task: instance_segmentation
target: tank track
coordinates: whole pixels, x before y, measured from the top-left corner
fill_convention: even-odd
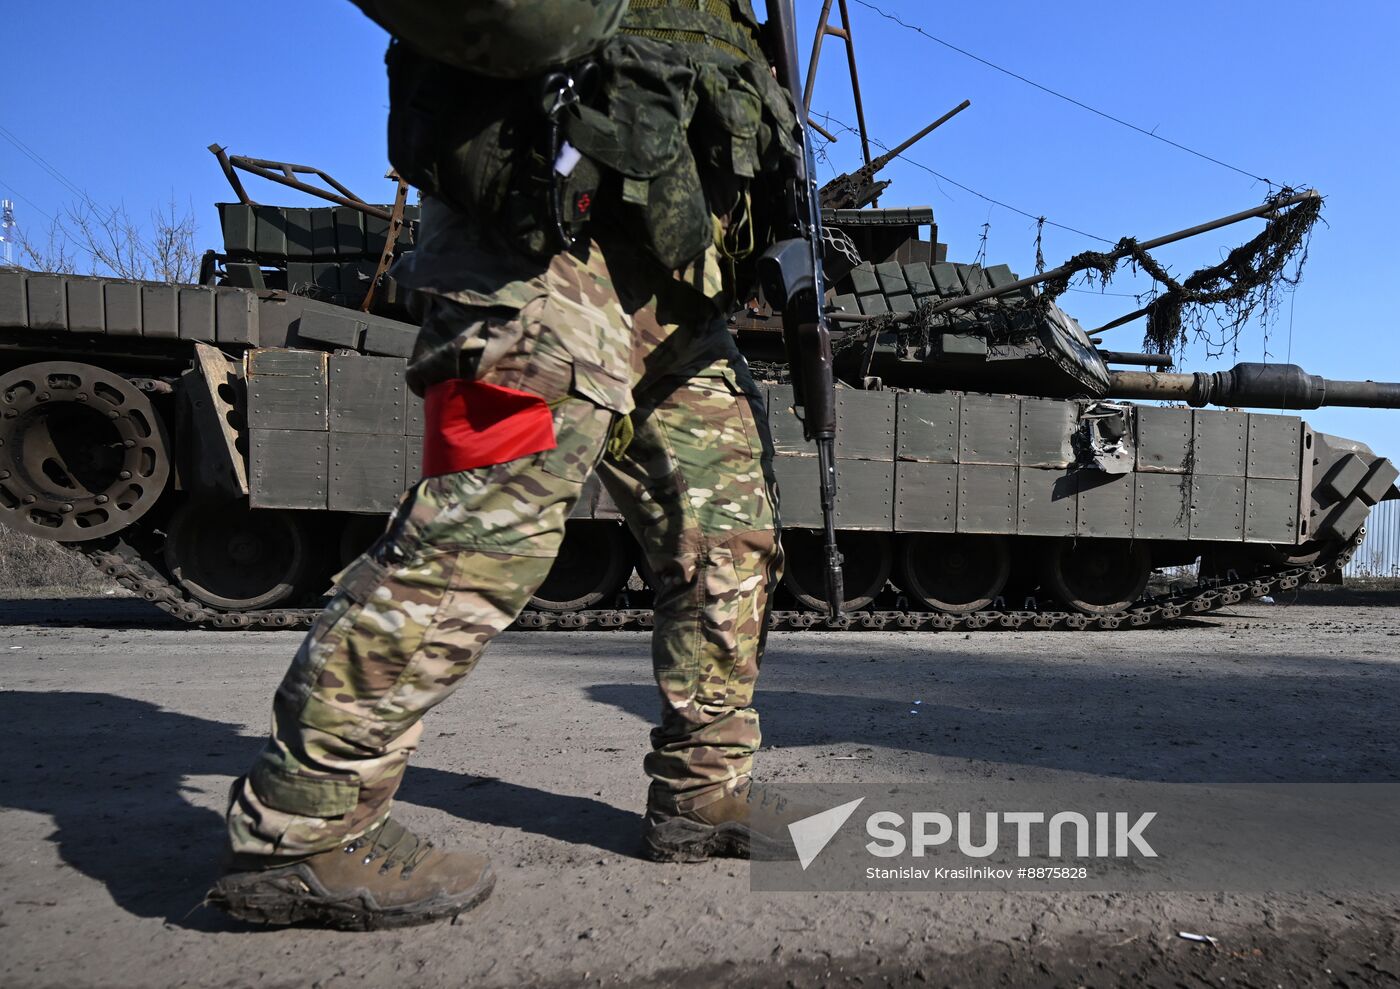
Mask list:
[[[886,610],[848,613],[836,620],[811,611],[780,610],[769,613],[771,631],[843,631],[847,630],[962,631],[1033,629],[1074,631],[1136,629],[1161,625],[1179,618],[1210,613],[1223,607],[1323,581],[1346,565],[1364,535],[1364,528],[1333,560],[1308,566],[1282,567],[1244,579],[1209,580],[1176,595],[1149,598],[1126,611],[1096,617],[1062,609],[1010,610],[998,607],[964,614]],[[193,601],[121,536],[75,545],[98,569],[146,601],[188,624],[219,629],[293,629],[310,627],[321,611],[320,607],[286,608],[226,613]],[[623,608],[559,613],[526,610],[508,630],[650,630],[653,626],[652,610]]]

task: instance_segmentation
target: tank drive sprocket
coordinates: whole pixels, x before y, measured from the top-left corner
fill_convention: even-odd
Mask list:
[[[78,362],[54,361],[26,365],[0,376],[0,523],[27,535],[64,542],[90,540],[117,532],[140,520],[159,500],[170,475],[169,443],[164,424],[146,395],[131,382],[109,370]]]

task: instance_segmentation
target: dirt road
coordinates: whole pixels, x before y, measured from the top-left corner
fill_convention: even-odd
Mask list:
[[[244,929],[199,903],[218,865],[222,795],[259,747],[272,689],[299,639],[298,633],[192,631],[168,624],[138,601],[0,602],[0,986],[69,986],[772,985],[1103,985],[1144,980],[1154,984],[1382,985],[1400,980],[1400,896],[1187,894],[753,894],[744,862],[662,867],[637,857],[646,731],[657,704],[640,633],[522,633],[503,636],[462,691],[432,716],[402,794],[401,817],[447,841],[489,847],[501,879],[491,901],[456,924],[374,934]],[[1400,608],[1335,602],[1248,608],[1164,630],[1083,634],[1051,633],[775,635],[759,688],[766,742],[759,767],[767,780],[936,784],[941,779],[1338,780],[1400,780]],[[1184,929],[1219,937],[1217,948],[1177,938]]]

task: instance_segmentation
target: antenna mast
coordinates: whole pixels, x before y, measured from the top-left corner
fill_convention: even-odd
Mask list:
[[[14,215],[14,202],[8,199],[0,200],[0,244],[3,244],[3,264],[8,266],[13,264],[13,246],[15,239],[14,233],[17,226]]]

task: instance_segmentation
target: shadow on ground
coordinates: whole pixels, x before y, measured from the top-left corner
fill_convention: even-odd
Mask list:
[[[1183,671],[1165,666],[1127,671],[1106,663],[1046,666],[1033,657],[1015,660],[947,652],[931,664],[873,680],[860,656],[790,663],[782,672],[788,684],[800,676],[803,690],[785,689],[782,681],[758,695],[767,743],[806,748],[796,770],[830,783],[833,765],[846,776],[854,762],[822,764],[825,755],[877,748],[956,761],[953,765],[923,762],[929,773],[1014,771],[1019,766],[1160,781],[1351,781],[1400,779],[1399,666],[1325,657],[1283,657],[1257,667]],[[134,914],[201,929],[227,929],[227,922],[213,911],[195,909],[217,872],[222,838],[221,815],[187,800],[189,777],[236,775],[246,769],[262,742],[232,725],[101,692],[0,692],[0,806],[53,817],[53,840],[64,862],[104,885],[118,906]],[[588,797],[552,793],[511,782],[419,767],[409,770],[405,798],[469,820],[624,855],[637,853],[637,816]],[[636,716],[638,732],[656,716],[658,699],[651,685],[609,683],[586,688],[587,696]],[[919,683],[924,703],[912,707],[910,683]],[[548,726],[538,726],[532,735],[547,739]]]
[[[19,598],[0,600],[0,627],[22,625],[45,627],[79,627],[113,629],[188,628],[192,627],[145,601],[135,597],[99,596],[95,597]]]
[[[20,809],[53,817],[55,828],[50,838],[65,863],[103,884],[118,905],[134,915],[160,918],[175,925],[204,931],[236,927],[215,910],[197,909],[219,870],[223,853],[223,824],[220,813],[193,805],[186,797],[188,776],[239,775],[251,763],[262,742],[225,723],[169,711],[143,701],[97,693],[8,692],[0,693],[0,808]],[[556,794],[513,783],[414,766],[406,781],[405,798],[464,818],[626,855],[637,851],[638,817],[594,799]]]
[[[901,674],[884,681],[864,672],[868,655],[782,666],[787,684],[800,678],[803,690],[786,690],[771,671],[755,696],[766,745],[814,748],[813,760],[863,747],[878,747],[971,762],[999,764],[1008,775],[1019,766],[1159,782],[1356,782],[1400,779],[1400,665],[1332,656],[1281,656],[1268,660],[1269,669],[1242,669],[1222,661],[1218,668],[1134,667],[1130,651],[1117,660],[1048,666],[1031,657],[1012,660],[948,651],[902,666]],[[587,687],[588,696],[650,723],[657,715],[657,691],[647,684],[615,683]],[[847,779],[852,762],[831,765]],[[854,681],[864,684],[858,694],[849,693]]]
[[[1292,592],[1283,592],[1275,596],[1280,604],[1296,604],[1317,607],[1335,606],[1358,607],[1394,607],[1400,604],[1400,588],[1386,587],[1309,585]]]

